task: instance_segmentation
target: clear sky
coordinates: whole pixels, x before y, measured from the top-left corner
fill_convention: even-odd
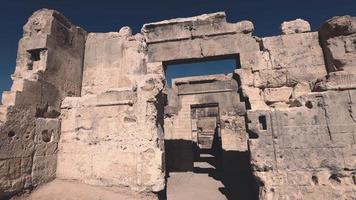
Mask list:
[[[253,21],[255,28],[254,35],[262,37],[276,35],[280,33],[279,27],[281,22],[298,18],[302,18],[310,22],[313,30],[317,30],[321,26],[323,22],[333,16],[346,14],[356,16],[356,0],[132,0],[126,1],[110,0],[12,0],[0,0],[0,93],[4,90],[8,90],[11,85],[10,76],[14,70],[16,58],[17,44],[22,34],[22,27],[26,22],[27,18],[36,10],[43,8],[55,9],[61,12],[73,23],[80,26],[89,32],[103,32],[116,31],[121,27],[127,25],[133,28],[134,32],[139,32],[143,24],[145,23],[180,17],[186,17],[220,11],[226,11],[228,22],[235,22],[246,19]]]

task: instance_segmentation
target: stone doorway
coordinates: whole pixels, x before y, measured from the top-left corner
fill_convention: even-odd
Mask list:
[[[220,111],[219,103],[213,103],[209,97],[210,103],[195,103],[194,99],[186,95],[183,99],[181,110],[177,115],[179,119],[174,121],[175,125],[179,124],[179,127],[188,127],[186,136],[179,139],[165,139],[166,150],[167,182],[166,199],[171,200],[181,199],[222,200],[252,200],[257,199],[258,191],[257,184],[253,177],[250,162],[250,157],[248,149],[243,149],[239,144],[234,142],[237,138],[236,135],[243,134],[240,130],[235,129],[231,129],[230,125],[221,116],[225,117]],[[231,150],[234,145],[240,146],[241,150]],[[170,129],[165,129],[166,133],[169,134]],[[166,118],[165,122],[170,122]]]
[[[191,106],[191,113],[192,133],[194,160],[193,167],[193,172],[196,173],[205,172],[210,169],[217,170],[221,168],[222,151],[221,136],[220,124],[219,111],[219,107],[218,103],[210,103],[208,104],[197,104]]]
[[[180,149],[181,153],[185,154],[185,158],[180,164],[176,163],[176,168],[171,168],[167,169],[168,173],[167,188],[167,199],[172,200],[185,199],[224,200],[228,198],[218,189],[224,187],[223,183],[218,179],[211,176],[221,170],[221,163],[222,155],[219,112],[219,108],[217,103],[211,103],[209,104],[196,104],[190,106],[191,137],[191,141],[185,143],[182,142],[175,144],[175,150]],[[182,165],[190,166],[186,171],[179,171],[174,169],[181,169]],[[168,150],[168,156],[173,156],[169,154],[173,149]],[[180,148],[176,145],[182,145]]]
[[[239,80],[234,73],[194,76],[172,79],[171,86],[165,87],[168,101],[165,110],[164,125],[167,189],[165,199],[172,200],[178,199],[227,200],[254,200],[258,194],[255,189],[255,183],[250,164],[250,156],[248,148],[245,118],[246,104],[239,91]],[[232,62],[232,66],[239,67],[238,55],[235,55],[236,62]]]

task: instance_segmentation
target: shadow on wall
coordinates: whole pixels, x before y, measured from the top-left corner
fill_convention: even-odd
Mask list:
[[[191,171],[198,174],[208,174],[209,177],[221,182],[224,186],[219,188],[219,191],[229,200],[258,200],[259,198],[260,183],[254,178],[252,171],[249,152],[225,151],[224,150],[211,152],[213,156],[205,157],[194,156],[194,144],[192,141],[182,140],[165,140],[166,158],[167,177],[169,177],[169,172],[184,172]],[[206,168],[194,167],[194,161],[210,163],[209,164],[214,167]],[[200,152],[206,154],[210,152],[202,149]]]
[[[193,171],[193,165],[194,159],[193,150],[193,142],[188,140],[165,140],[165,144],[166,164],[166,169],[167,173],[170,172],[184,172]]]

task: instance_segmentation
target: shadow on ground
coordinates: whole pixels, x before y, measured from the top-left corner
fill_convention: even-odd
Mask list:
[[[166,151],[167,173],[167,177],[169,176],[169,172],[192,172],[196,174],[206,174],[213,179],[221,182],[223,186],[217,189],[229,200],[259,200],[259,184],[254,177],[251,168],[249,152],[228,151],[224,151],[219,148],[214,147],[214,150],[203,150],[196,147],[192,141],[178,140],[170,140],[166,142]],[[196,163],[201,163],[203,164],[196,165]]]

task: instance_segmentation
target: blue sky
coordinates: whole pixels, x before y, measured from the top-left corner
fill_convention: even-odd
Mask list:
[[[134,32],[139,32],[143,24],[145,23],[180,17],[187,17],[207,13],[221,11],[225,11],[229,22],[235,22],[246,19],[253,21],[255,28],[254,35],[262,37],[276,35],[280,34],[279,27],[281,22],[298,18],[304,18],[310,22],[313,30],[317,30],[323,22],[333,16],[347,14],[356,16],[356,0],[242,0],[135,0],[126,1],[110,0],[93,1],[89,0],[83,1],[75,0],[1,0],[0,13],[0,92],[9,89],[11,85],[10,76],[14,70],[16,58],[17,44],[22,34],[22,26],[25,24],[27,19],[34,11],[44,7],[58,10],[70,19],[73,23],[82,27],[89,32],[103,32],[116,31],[121,27],[127,25],[133,28]],[[231,62],[227,61],[218,66],[231,66]],[[194,70],[200,74],[202,70],[201,65]],[[183,68],[174,73],[182,73],[181,71],[190,71]],[[210,69],[204,68],[207,73],[212,72]]]

